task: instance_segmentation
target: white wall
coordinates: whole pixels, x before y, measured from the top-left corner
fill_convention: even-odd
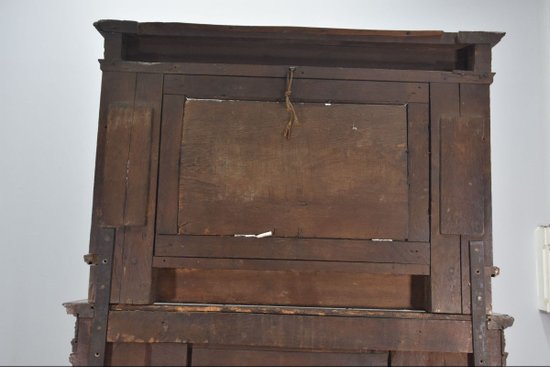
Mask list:
[[[492,89],[493,175],[495,263],[502,267],[502,275],[494,281],[494,310],[514,315],[517,323],[507,332],[509,364],[550,364],[550,315],[541,314],[536,310],[533,234],[536,225],[550,222],[549,147],[546,143],[550,128],[549,79],[550,4],[544,1],[320,1],[206,1],[44,1],[2,0],[0,4],[0,38],[2,49],[0,56],[0,228],[0,364],[67,364],[74,319],[64,314],[61,302],[87,297],[87,267],[82,260],[88,244],[99,93],[101,75],[96,60],[102,57],[102,39],[91,23],[100,18],[252,25],[288,25],[377,29],[505,30],[508,34],[494,50],[494,69],[497,73]]]

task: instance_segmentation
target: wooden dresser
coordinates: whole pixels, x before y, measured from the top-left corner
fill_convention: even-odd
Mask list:
[[[105,54],[100,64],[103,71],[90,250],[84,259],[91,266],[89,300],[65,304],[69,312],[78,317],[71,362],[76,365],[176,365],[181,366],[270,365],[499,365],[505,363],[503,329],[512,324],[512,318],[491,313],[491,278],[499,272],[492,262],[489,87],[492,81],[491,49],[504,34],[487,32],[387,31],[267,27],[245,27],[104,20],[94,24],[105,39]]]

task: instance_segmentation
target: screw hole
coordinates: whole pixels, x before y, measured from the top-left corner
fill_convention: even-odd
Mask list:
[[[108,262],[108,260],[107,259],[103,259],[102,262],[103,264],[107,264]]]
[[[480,270],[476,270],[475,272],[478,276],[480,274]]]
[[[97,351],[94,355],[96,358],[100,356],[100,353],[98,352]]]

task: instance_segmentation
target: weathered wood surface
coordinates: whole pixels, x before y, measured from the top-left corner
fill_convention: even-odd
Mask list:
[[[191,362],[193,366],[387,366],[388,360],[388,353],[380,352],[372,353],[345,353],[323,352],[298,351],[275,349],[234,349],[215,347],[209,347],[197,346],[193,348]]]
[[[140,128],[150,132],[150,136],[146,138],[142,131],[133,137],[136,151],[142,152],[149,149],[145,146],[139,144],[150,139],[150,152],[147,159],[140,153],[136,154],[141,157],[131,164],[135,169],[134,173],[129,172],[129,178],[143,179],[143,182],[128,182],[128,192],[134,196],[129,197],[130,203],[128,208],[138,208],[146,211],[139,217],[145,216],[144,226],[126,226],[124,233],[124,246],[122,263],[123,271],[121,275],[120,302],[143,304],[150,303],[152,299],[152,259],[155,231],[157,179],[158,155],[160,139],[160,122],[163,79],[162,75],[150,74],[138,74],[135,89],[135,103],[138,112],[143,112],[142,106],[146,106],[148,111],[144,116],[139,118],[138,122],[150,121],[151,127],[146,124]]]
[[[399,351],[395,352],[392,352],[390,358],[390,366],[470,366],[469,360],[470,355],[467,353],[453,353],[431,352],[410,352]]]
[[[160,235],[156,237],[155,255],[162,257],[180,257],[254,259],[302,260],[367,262],[430,265],[430,252],[429,243],[419,242],[347,240],[325,239],[280,238],[275,237],[257,238],[247,238],[228,236],[196,236],[174,235]]]
[[[191,100],[186,102],[180,162],[179,232],[183,234],[202,235],[231,235],[241,233],[260,233],[272,230],[277,236],[290,237],[360,238],[364,239],[377,238],[406,239],[408,234],[407,138],[406,110],[403,106],[377,105],[347,105],[295,104],[301,125],[294,128],[292,137],[289,141],[280,137],[288,114],[282,104],[262,102]]]
[[[416,351],[472,353],[471,323],[464,321],[381,318],[334,317],[319,317],[292,315],[246,314],[156,312],[134,311],[114,311],[110,313],[108,338],[108,342],[166,342],[219,345],[233,345],[257,347],[297,348],[302,349],[344,351],[392,350],[397,351]],[[269,332],[264,328],[269,324]]]
[[[284,270],[230,270],[208,269],[170,269],[162,268],[157,270],[156,285],[157,292],[156,301],[161,302],[231,303],[249,304],[359,307],[417,309],[425,307],[424,292],[425,278],[421,276],[375,274],[326,271]]]
[[[440,121],[441,138],[440,142],[441,150],[440,197],[440,209],[441,233],[461,235],[482,235],[484,231],[484,185],[482,173],[485,159],[483,146],[485,122],[483,118],[463,116],[457,117],[449,117],[443,116]]]
[[[153,343],[149,344],[143,343],[109,343],[107,346],[107,366],[189,366],[191,361],[188,358],[188,351],[189,347],[185,344],[179,343]]]
[[[429,98],[428,83],[409,83],[343,80],[328,80],[296,78],[293,82],[292,97],[294,101],[322,102],[367,103],[392,103],[396,104],[413,103],[427,103]],[[248,78],[228,76],[166,75],[164,93],[182,95],[198,99],[227,99],[261,101],[283,100],[283,93],[285,89],[285,73],[279,78]],[[297,70],[298,76],[300,71],[298,66]]]
[[[397,275],[430,275],[430,265],[416,264],[383,263],[361,262],[354,262],[348,261],[344,262],[322,261],[306,260],[308,261],[294,260],[248,259],[206,258],[171,257],[153,257],[153,267],[160,268],[209,269],[232,270],[273,271],[325,271],[378,274]]]
[[[448,84],[430,83],[430,105],[431,123],[430,127],[431,139],[431,260],[431,305],[430,309],[432,312],[457,313],[462,311],[461,299],[462,291],[461,286],[460,237],[455,235],[445,235],[440,232],[440,218],[441,194],[439,185],[441,172],[441,139],[440,122],[443,116],[454,116],[459,114],[459,84]]]
[[[482,84],[492,84],[494,73],[486,73],[478,74],[471,71],[458,70],[450,71],[408,70],[400,70],[364,68],[339,68],[308,66],[300,66],[297,74],[300,78],[315,79],[351,80],[374,81],[415,82],[463,83]],[[233,76],[262,77],[271,77],[284,78],[288,70],[288,66],[278,65],[244,64],[237,63],[227,64],[217,62],[213,63],[165,62],[148,62],[111,60],[100,60],[101,69],[105,71],[142,72],[172,74]]]

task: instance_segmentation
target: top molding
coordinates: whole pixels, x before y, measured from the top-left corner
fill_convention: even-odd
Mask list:
[[[414,31],[400,30],[363,30],[328,28],[286,27],[256,26],[238,26],[212,25],[185,23],[168,23],[152,22],[140,23],[135,21],[121,20],[99,20],[93,24],[104,37],[106,33],[114,33],[155,36],[182,36],[236,38],[247,38],[324,41],[347,41],[371,43],[405,43],[455,45],[467,45],[486,44],[492,47],[498,43],[505,34],[504,32],[483,32],[473,31],[445,32],[438,30],[418,30]]]

